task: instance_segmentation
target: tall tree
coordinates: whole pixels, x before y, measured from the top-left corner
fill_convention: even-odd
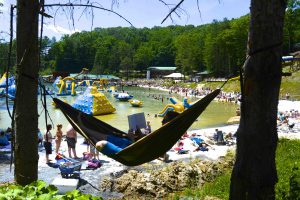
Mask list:
[[[276,120],[279,92],[281,81],[281,68],[282,46],[284,17],[287,0],[268,0],[264,1],[258,0],[251,0],[250,24],[248,44],[248,56],[245,65],[245,70],[243,82],[244,93],[242,98],[241,109],[241,116],[240,125],[237,132],[237,151],[236,160],[231,179],[231,184],[230,199],[275,199],[274,187],[277,181],[277,174],[275,162],[275,154],[278,138],[276,126],[277,126]]]
[[[123,57],[120,63],[120,65],[121,69],[125,70],[126,76],[126,80],[130,79],[129,78],[129,71],[133,70],[132,69],[133,62],[131,58],[127,57]]]
[[[38,80],[38,22],[39,0],[34,0],[30,1],[26,0],[17,0],[17,31],[16,35],[17,47],[17,72],[16,85],[17,89],[16,93],[15,110],[15,127],[16,131],[15,156],[15,180],[18,184],[25,185],[37,180],[38,161],[37,136],[38,121],[37,102]]]
[[[299,43],[300,41],[300,1],[298,0],[289,0],[288,2],[285,19],[285,34],[287,46],[285,49],[285,53],[287,53],[291,52],[295,50],[294,47],[295,43]]]
[[[149,43],[146,43],[142,45],[136,50],[134,57],[134,63],[136,67],[136,69],[141,70],[145,69],[149,67],[154,57],[154,53],[150,45],[147,44]]]

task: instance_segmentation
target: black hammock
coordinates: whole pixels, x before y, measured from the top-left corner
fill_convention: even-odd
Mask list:
[[[217,89],[204,97],[189,108],[180,114],[168,123],[167,123],[160,128],[137,141],[110,157],[123,164],[129,166],[134,166],[149,162],[160,157],[172,147],[188,129],[214,98],[220,93],[220,89]],[[89,141],[94,146],[100,139],[99,135],[94,133],[105,134],[107,135],[112,134],[123,138],[125,133],[98,119],[90,115],[84,113],[74,108],[68,104],[54,97],[54,101],[58,108],[60,108],[63,113],[76,131]],[[86,131],[86,126],[92,132]]]

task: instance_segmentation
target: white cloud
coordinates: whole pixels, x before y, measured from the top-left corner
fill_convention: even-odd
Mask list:
[[[50,24],[52,25],[46,25],[45,23],[44,28],[52,31],[56,33],[63,34],[72,34],[76,32],[81,32],[81,30],[77,29],[67,29],[63,27],[56,25]]]

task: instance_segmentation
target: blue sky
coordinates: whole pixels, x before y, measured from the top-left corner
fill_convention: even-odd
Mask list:
[[[197,8],[197,0],[185,0],[181,7],[185,13],[182,13],[180,19],[173,14],[173,22],[168,18],[162,25],[161,22],[169,12],[169,8],[158,0],[119,0],[119,5],[114,5],[113,10],[120,14],[132,23],[134,27],[140,28],[145,27],[176,25],[184,25],[193,24],[195,26],[212,22],[213,19],[221,20],[226,17],[229,19],[236,18],[249,13],[250,0],[219,0],[199,0],[199,5],[201,16]],[[74,19],[75,27],[72,26],[71,20],[67,18],[66,14],[60,9],[54,19],[47,19],[44,29],[44,35],[51,37],[55,36],[58,40],[63,34],[70,34],[77,31],[89,31],[97,27],[101,27],[105,28],[109,27],[126,26],[130,26],[126,21],[112,13],[100,10],[94,10],[94,21],[92,25],[92,18],[90,14],[84,14],[80,17],[83,9],[75,9],[74,12],[76,13]],[[9,10],[10,4],[15,4],[16,0],[0,0],[4,5],[1,9],[3,13],[0,16],[0,31],[9,32]],[[92,2],[97,2],[105,8],[111,8],[111,0],[95,0]],[[60,2],[62,3],[67,1],[65,0],[45,0],[46,4],[56,3]],[[179,2],[179,0],[165,0],[165,2],[175,4]],[[56,8],[46,12],[54,16]],[[6,38],[5,34],[1,33],[0,38]]]

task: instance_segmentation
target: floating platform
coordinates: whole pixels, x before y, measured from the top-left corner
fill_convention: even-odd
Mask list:
[[[143,104],[143,102],[139,100],[135,99],[131,100],[129,100],[129,102],[132,106],[133,107],[141,107]]]
[[[120,101],[127,101],[133,98],[133,96],[126,93],[118,93],[118,94],[114,96],[114,97]]]

